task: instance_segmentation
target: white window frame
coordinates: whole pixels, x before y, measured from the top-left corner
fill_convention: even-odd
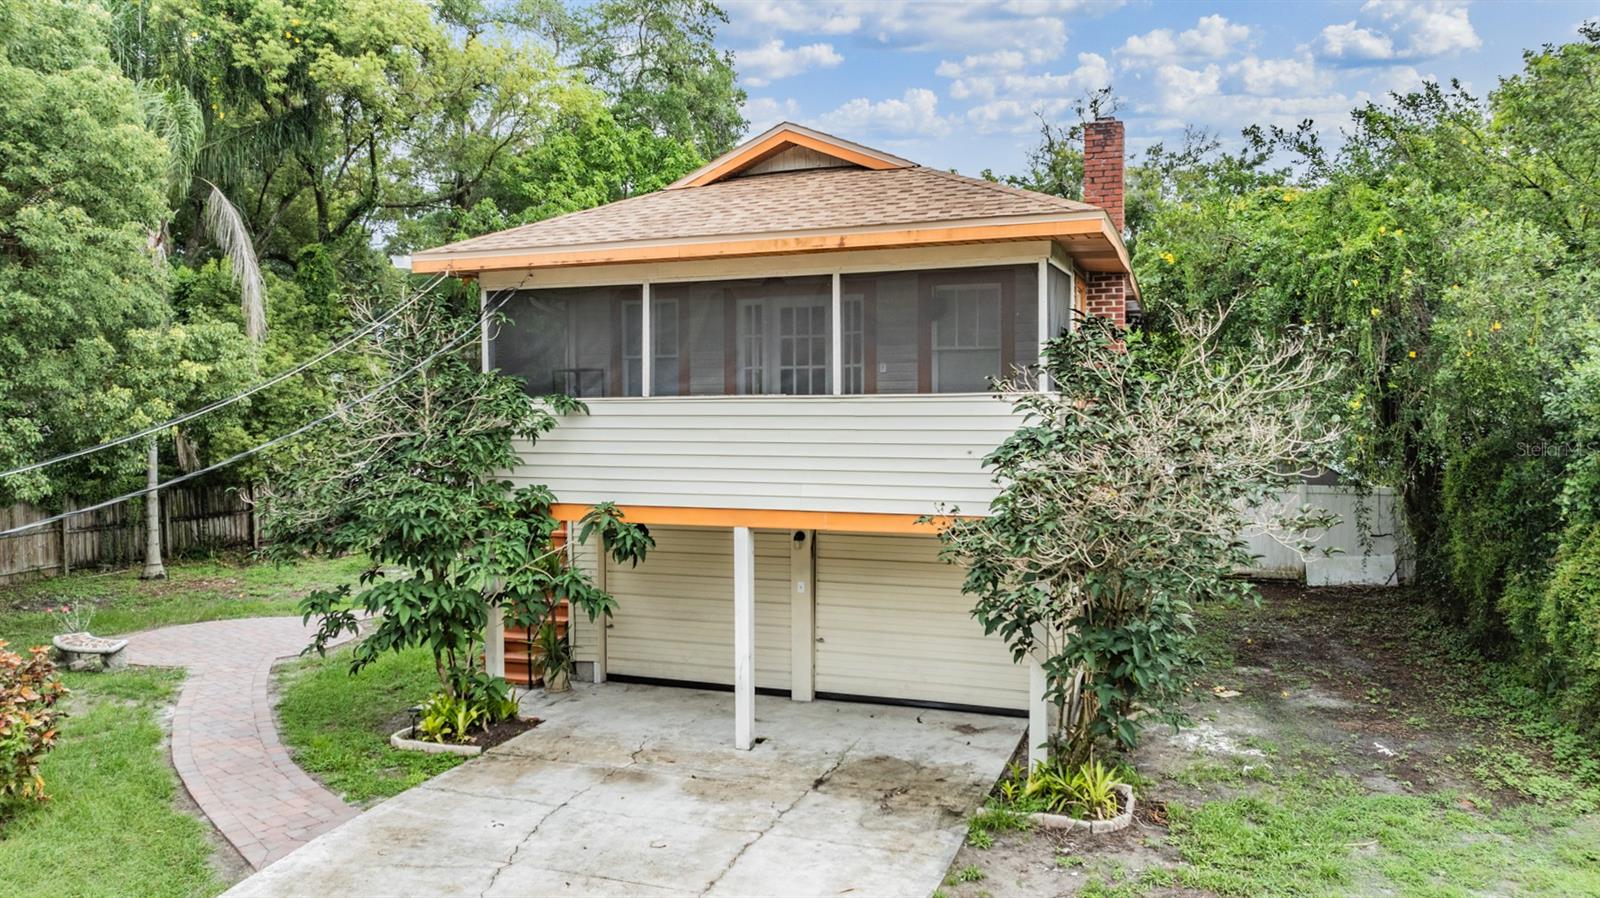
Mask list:
[[[1002,335],[1004,328],[1001,320],[1003,289],[999,280],[992,282],[975,282],[951,284],[937,284],[932,287],[932,294],[936,299],[942,291],[962,291],[993,290],[992,303],[996,316],[993,346],[982,345],[981,311],[989,304],[978,299],[976,311],[980,317],[974,321],[973,332],[975,344],[968,346],[957,343],[940,345],[940,322],[936,317],[931,323],[930,354],[931,384],[934,394],[940,393],[940,352],[956,352],[971,353],[992,351],[995,355],[997,371],[1004,356]],[[961,312],[957,307],[957,340],[959,341],[959,319]]]

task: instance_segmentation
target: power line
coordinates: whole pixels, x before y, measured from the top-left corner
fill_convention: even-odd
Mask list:
[[[235,403],[275,385],[343,351],[414,303],[444,280],[447,274],[440,274],[403,303],[315,357],[233,396],[211,402],[199,408],[130,434],[93,446],[0,472],[0,479],[54,465],[123,445],[188,421]]]
[[[346,409],[369,401],[402,381],[438,357],[462,345],[469,336],[481,332],[483,324],[512,297],[508,295],[499,299],[491,306],[487,305],[473,324],[452,338],[450,342],[400,374],[371,391],[353,400],[337,404],[334,410],[291,431],[238,453],[220,462],[170,479],[157,485],[158,490],[190,480],[221,469],[265,451],[303,434],[337,417]],[[6,538],[55,523],[65,519],[109,507],[149,493],[151,488],[147,487],[111,499],[51,516],[31,523],[0,532],[0,538]],[[509,293],[518,288],[510,288],[504,292]]]

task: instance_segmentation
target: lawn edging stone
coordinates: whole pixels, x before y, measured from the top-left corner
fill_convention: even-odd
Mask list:
[[[414,751],[432,754],[451,754],[466,757],[475,757],[481,754],[484,750],[481,746],[475,745],[440,743],[409,738],[409,734],[414,730],[408,725],[390,736],[390,745],[399,750]]]
[[[1132,822],[1136,804],[1132,788],[1124,783],[1113,787],[1123,798],[1123,807],[1119,814],[1106,820],[1086,820],[1064,815],[1041,812],[1029,813],[1024,816],[1040,828],[1059,830],[1073,830],[1097,834],[1107,834],[1126,829]],[[990,813],[990,808],[980,808],[977,813],[980,817]]]

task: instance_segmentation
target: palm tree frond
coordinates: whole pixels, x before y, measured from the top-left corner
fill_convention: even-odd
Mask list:
[[[167,178],[169,190],[175,194],[188,188],[204,141],[205,125],[199,104],[187,90],[174,84],[159,89],[141,84],[139,91],[147,125],[166,142],[168,149]]]
[[[206,182],[211,188],[204,207],[205,227],[222,252],[231,261],[233,278],[240,288],[241,310],[244,318],[246,335],[253,341],[259,343],[264,340],[267,326],[266,319],[264,283],[248,229],[240,213],[216,185]]]

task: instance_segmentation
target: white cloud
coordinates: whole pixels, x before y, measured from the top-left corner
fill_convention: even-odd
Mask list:
[[[804,0],[744,0],[726,5],[732,33],[765,39],[776,33],[851,34],[855,39],[897,49],[945,52],[981,56],[1001,50],[1021,51],[1035,61],[1047,61],[1060,55],[1066,47],[1067,14],[1114,4],[1092,0]]]
[[[1482,41],[1471,23],[1467,7],[1463,4],[1446,0],[1431,0],[1427,2],[1401,2],[1397,0],[1370,0],[1362,6],[1362,14],[1379,19],[1389,28],[1388,32],[1359,25],[1354,21],[1324,27],[1321,36],[1322,50],[1326,56],[1356,62],[1395,60],[1423,60],[1482,47]],[[1401,37],[1406,38],[1403,48],[1396,39]]]
[[[1190,69],[1174,63],[1161,65],[1156,71],[1156,83],[1160,92],[1155,102],[1165,112],[1190,114],[1197,111],[1194,107],[1219,95],[1221,91],[1222,71],[1216,64],[1208,64],[1202,69]]]
[[[1141,35],[1130,35],[1116,52],[1118,56],[1132,65],[1148,65],[1180,59],[1216,59],[1230,55],[1250,40],[1251,32],[1249,26],[1231,22],[1221,15],[1211,15],[1200,18],[1194,27],[1175,34],[1171,29],[1159,28]]]
[[[829,68],[839,65],[844,59],[829,43],[816,43],[787,49],[782,39],[774,38],[755,48],[735,52],[737,67],[742,80],[750,86],[762,87],[776,80],[793,76],[815,68]]]
[[[951,85],[950,94],[953,99],[978,99],[991,100],[997,97],[1016,99],[1051,98],[1069,102],[1084,92],[1105,86],[1111,82],[1111,66],[1105,58],[1095,53],[1080,53],[1077,58],[1079,65],[1071,71],[1063,74],[1043,73],[1010,73],[975,76],[957,79]]]
[[[800,119],[800,106],[794,98],[787,98],[781,101],[770,97],[749,98],[740,110],[749,123],[748,135],[756,135],[783,121],[792,121]]]
[[[1039,116],[1056,117],[1068,111],[1077,99],[1088,92],[1109,85],[1112,70],[1106,59],[1096,53],[1080,53],[1077,58],[1080,65],[1068,73],[1015,73],[959,79],[950,86],[953,99],[973,99],[985,101],[966,112],[967,123],[982,133],[1006,131],[1027,132],[1034,130]]]
[[[1324,53],[1332,58],[1358,60],[1385,60],[1394,56],[1393,42],[1389,36],[1357,25],[1355,21],[1327,26],[1322,30],[1321,39]]]
[[[1464,50],[1478,49],[1483,44],[1470,21],[1466,4],[1447,0],[1431,0],[1427,2],[1392,0],[1368,0],[1362,9],[1400,27],[1408,33],[1410,40],[1406,55],[1413,58],[1428,58]]]
[[[1319,87],[1324,80],[1311,57],[1266,59],[1248,56],[1229,67],[1230,74],[1236,76],[1245,93],[1261,96],[1308,93]]]
[[[989,53],[970,55],[958,62],[947,60],[942,60],[936,70],[936,74],[942,77],[953,78],[976,71],[995,70],[1003,71],[1021,69],[1029,62],[1028,56],[1017,50],[1000,50]]]
[[[951,130],[951,122],[939,114],[937,94],[925,88],[909,88],[902,97],[872,101],[864,97],[853,99],[817,119],[818,127],[844,137],[855,139],[877,135],[899,138],[943,136]]]
[[[753,30],[764,33],[779,32],[817,32],[833,35],[851,34],[860,30],[862,23],[860,15],[850,10],[851,4],[796,3],[783,0],[761,0],[761,2],[745,2],[733,4],[728,7],[731,23],[737,26],[747,23],[754,26]]]

